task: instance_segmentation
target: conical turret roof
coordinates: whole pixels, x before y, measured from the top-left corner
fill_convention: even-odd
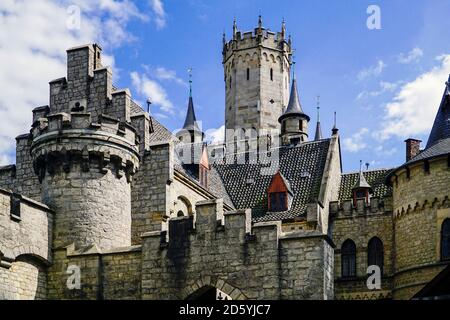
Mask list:
[[[307,119],[307,121],[310,121],[310,117],[308,115],[304,114],[300,103],[297,87],[297,82],[295,78],[294,78],[292,82],[290,97],[288,105],[285,111],[281,117],[279,118],[279,122],[285,118],[292,116],[298,116],[303,117]]]
[[[430,134],[429,139],[427,143],[426,149],[432,146],[441,140],[445,139],[450,138],[450,75],[449,80],[446,82],[446,86],[443,97]]]

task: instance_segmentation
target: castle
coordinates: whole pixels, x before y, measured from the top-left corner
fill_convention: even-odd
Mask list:
[[[324,135],[318,118],[313,137],[310,127],[311,119],[301,105],[296,80],[292,73],[292,45],[284,24],[278,34],[265,29],[260,19],[254,31],[241,33],[234,22],[232,40],[223,39],[223,60],[225,93],[225,143],[220,145],[207,145],[196,118],[191,90],[184,127],[174,135],[132,100],[130,90],[113,87],[111,68],[102,66],[102,49],[96,44],[67,49],[67,76],[50,82],[49,105],[35,108],[30,132],[17,137],[16,164],[0,168],[0,299],[433,299],[449,297],[450,249],[450,80],[446,84],[442,101],[425,149],[421,150],[419,140],[406,140],[406,162],[398,168],[342,173],[339,129],[335,125],[330,136]],[[381,284],[375,288],[367,286],[368,266],[377,266]]]

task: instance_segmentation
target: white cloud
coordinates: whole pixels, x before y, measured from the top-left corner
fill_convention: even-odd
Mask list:
[[[223,124],[222,126],[218,128],[214,128],[206,130],[205,135],[205,140],[213,144],[219,144],[224,142],[225,131],[225,127]]]
[[[161,80],[173,81],[181,85],[187,86],[186,82],[182,79],[177,76],[175,71],[166,69],[167,68],[161,67],[157,67],[155,71],[155,77],[160,80]]]
[[[432,125],[443,94],[444,84],[447,79],[450,72],[450,55],[444,55],[437,58],[439,64],[426,73],[422,74],[412,81],[403,85],[393,100],[385,105],[384,112],[384,119],[382,128],[374,133],[374,137],[378,139],[384,140],[394,136],[403,138],[412,137],[428,133]]]
[[[29,131],[31,123],[31,110],[35,107],[48,104],[48,82],[52,80],[66,75],[66,49],[86,43],[99,42],[106,48],[120,46],[124,41],[128,41],[131,37],[126,30],[127,23],[133,19],[146,20],[131,1],[95,0],[63,0],[59,1],[43,0],[24,1],[14,0],[0,0],[0,86],[2,90],[0,97],[0,162],[11,161],[14,153],[16,136]],[[67,9],[76,4],[80,9],[80,29],[67,28],[67,23],[70,19],[75,17],[72,11]],[[105,62],[114,62],[113,56],[108,53],[104,54]]]
[[[163,0],[150,0],[150,4],[155,16],[155,22],[158,29],[163,29],[166,25],[166,13],[164,9],[164,5],[162,1]]]
[[[358,132],[354,133],[351,137],[343,139],[343,145],[344,149],[350,152],[355,153],[366,148],[367,146],[366,142],[364,142],[365,137],[366,137],[369,132],[368,128],[361,128]]]
[[[402,53],[398,55],[397,60],[399,63],[404,64],[417,63],[422,58],[423,54],[423,50],[419,48],[416,47],[409,52],[405,54],[406,53]]]
[[[373,77],[377,77],[378,76],[382,73],[386,66],[386,65],[382,60],[378,60],[377,64],[368,68],[362,70],[358,73],[357,78],[360,81]]]
[[[401,82],[394,83],[381,81],[379,84],[380,89],[373,91],[363,91],[357,95],[356,100],[362,100],[367,98],[376,97],[388,92],[394,92],[398,87],[401,83]]]
[[[133,85],[139,94],[149,97],[153,104],[160,106],[161,110],[170,114],[174,114],[174,107],[172,103],[169,99],[167,94],[163,87],[160,84],[153,80],[148,78],[146,74],[140,74],[134,71],[130,73]]]

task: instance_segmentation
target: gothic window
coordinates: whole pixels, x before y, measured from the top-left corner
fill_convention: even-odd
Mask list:
[[[375,265],[379,266],[381,271],[381,275],[383,273],[384,257],[384,253],[383,244],[381,240],[377,237],[374,237],[369,241],[368,246],[368,266]]]
[[[247,68],[247,80],[250,80],[250,70],[251,69]]]
[[[283,133],[286,132],[286,123],[284,120],[282,123],[282,131]]]
[[[299,120],[299,131],[303,131],[303,124],[302,120]]]
[[[287,197],[286,192],[274,192],[269,194],[270,207],[269,210],[271,212],[279,212],[286,211],[287,209]]]
[[[270,72],[270,78],[272,82],[273,80],[273,70],[271,67]]]
[[[354,242],[350,239],[348,239],[342,244],[341,251],[341,267],[342,277],[345,278],[349,278],[356,277],[356,246]]]
[[[450,260],[450,220],[449,218],[445,220],[444,219],[441,230],[441,259],[444,260]]]

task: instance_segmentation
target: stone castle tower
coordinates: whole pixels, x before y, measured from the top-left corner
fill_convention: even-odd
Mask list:
[[[227,42],[224,34],[223,45],[223,61],[226,98],[225,109],[225,128],[234,130],[243,129],[255,129],[258,133],[262,129],[270,130],[280,128],[278,121],[288,103],[289,96],[290,70],[292,52],[290,39],[286,40],[286,30],[284,20],[282,26],[282,30],[276,34],[262,27],[262,20],[260,15],[257,28],[252,31],[241,33],[237,28],[236,21],[234,21],[232,40]]]
[[[30,150],[33,160],[33,167],[42,185],[42,201],[55,210],[54,246],[58,247],[74,242],[77,247],[96,245],[100,248],[106,248],[130,245],[131,219],[131,178],[139,164],[136,130],[130,124],[130,95],[128,90],[112,92],[112,76],[110,68],[101,67],[101,48],[97,45],[88,45],[68,50],[67,78],[62,78],[50,82],[50,106],[35,109],[33,113],[32,142]]]

